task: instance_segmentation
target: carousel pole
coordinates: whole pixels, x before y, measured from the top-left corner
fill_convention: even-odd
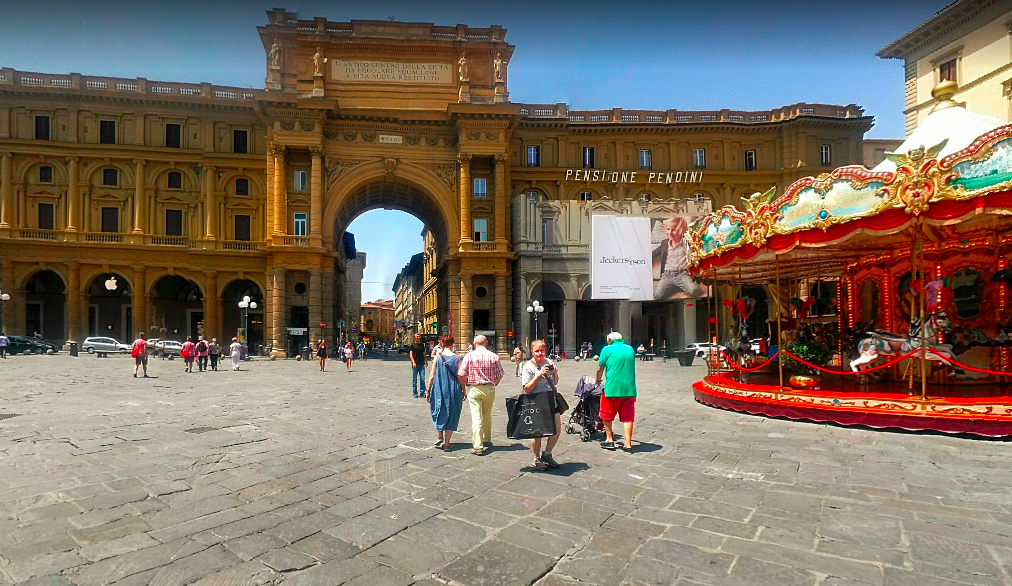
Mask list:
[[[720,306],[719,293],[717,283],[717,270],[714,266],[713,277],[713,281],[715,304],[715,335],[714,339],[715,349],[715,366],[717,373],[717,379],[719,384],[721,370],[720,366],[722,357],[721,354],[719,339],[720,335]]]
[[[920,232],[919,227],[915,222],[914,227],[914,232],[912,240],[911,257],[911,285],[913,283],[917,268],[917,253],[919,244]],[[916,373],[919,365],[916,366],[912,358],[905,370],[909,373],[908,384],[908,395],[914,395],[913,385]],[[918,309],[917,303],[911,305],[910,310],[910,320],[912,322]],[[903,291],[900,291],[901,296]]]
[[[924,250],[923,234],[920,239],[920,246],[918,271],[921,283],[920,290],[918,295],[919,301],[921,326],[920,330],[921,346],[921,397],[922,401],[927,401],[927,377],[928,373],[927,358],[926,329],[926,325],[925,274],[923,268],[925,255]],[[920,232],[920,226],[918,222],[918,229]]]
[[[780,279],[779,258],[775,253],[775,273],[776,295],[775,295],[777,315],[777,345],[779,354],[778,361],[779,386],[778,395],[783,389],[783,361],[785,354],[784,348],[782,346],[783,342],[781,330],[781,302],[782,292],[780,288]]]

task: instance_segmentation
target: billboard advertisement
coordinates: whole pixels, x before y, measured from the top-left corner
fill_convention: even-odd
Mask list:
[[[592,217],[591,271],[592,299],[628,299],[632,301],[663,301],[710,296],[708,287],[690,275],[687,269],[687,249],[683,236],[695,217],[684,215],[672,215],[648,217],[639,217],[599,214]]]

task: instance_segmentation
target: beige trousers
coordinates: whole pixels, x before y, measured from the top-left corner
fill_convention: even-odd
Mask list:
[[[467,396],[471,412],[473,438],[472,442],[473,448],[482,448],[483,444],[491,442],[491,417],[495,396],[495,386],[490,384],[483,385],[469,385]]]

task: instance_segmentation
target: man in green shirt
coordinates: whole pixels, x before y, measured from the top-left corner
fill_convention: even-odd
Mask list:
[[[596,378],[596,383],[601,383],[603,375],[605,380],[604,394],[601,398],[600,416],[604,423],[607,437],[601,445],[606,449],[616,449],[612,425],[617,414],[624,427],[624,452],[631,453],[636,394],[635,353],[631,346],[625,343],[621,334],[613,331],[607,338],[608,344],[600,353]]]

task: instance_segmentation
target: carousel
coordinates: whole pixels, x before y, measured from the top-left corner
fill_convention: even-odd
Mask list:
[[[728,349],[710,357],[707,376],[693,386],[696,400],[711,406],[754,414],[875,427],[995,436],[1012,436],[1012,359],[1012,317],[1009,302],[1012,250],[1012,125],[974,114],[952,101],[956,85],[945,81],[934,89],[935,109],[898,149],[873,169],[852,165],[794,182],[781,196],[773,189],[746,199],[743,211],[729,205],[697,221],[686,235],[693,274],[713,285],[710,336]],[[755,320],[757,303],[750,293],[760,287],[769,293],[768,320]]]

